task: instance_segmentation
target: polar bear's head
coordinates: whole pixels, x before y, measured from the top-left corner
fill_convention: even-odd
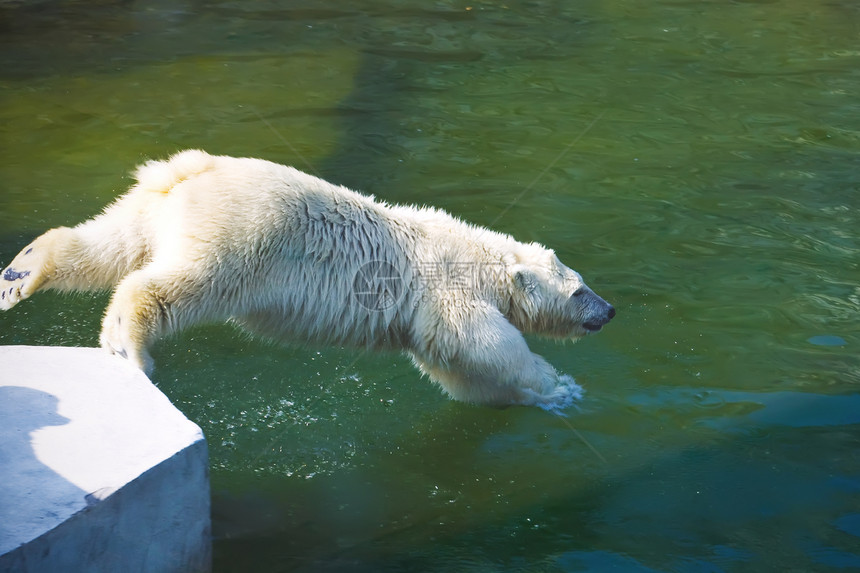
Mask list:
[[[515,326],[522,331],[555,338],[576,339],[598,331],[615,316],[615,308],[592,291],[578,273],[561,263],[553,251],[533,242],[516,254],[517,262],[509,267],[511,282],[511,307],[507,316]]]

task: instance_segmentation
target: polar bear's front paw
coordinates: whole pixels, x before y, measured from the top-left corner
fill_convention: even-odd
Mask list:
[[[576,383],[570,375],[559,375],[559,383],[550,393],[544,394],[540,394],[531,391],[534,400],[533,404],[547,411],[558,411],[566,409],[581,399],[584,391],[582,387]]]
[[[32,295],[44,281],[42,269],[44,262],[44,255],[35,250],[32,245],[20,253],[0,275],[0,309],[5,310],[10,309],[18,303]]]

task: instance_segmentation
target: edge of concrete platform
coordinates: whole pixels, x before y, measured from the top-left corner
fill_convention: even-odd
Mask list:
[[[95,348],[0,346],[0,460],[0,515],[0,571],[97,571],[211,571],[211,538],[210,501],[207,444],[200,428],[181,414],[147,377],[124,361]]]

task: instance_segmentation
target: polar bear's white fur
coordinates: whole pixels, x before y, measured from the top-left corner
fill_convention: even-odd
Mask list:
[[[575,339],[598,330],[614,316],[614,309],[585,285],[580,275],[563,265],[552,251],[536,243],[522,244],[509,236],[464,223],[437,209],[389,205],[285,166],[257,159],[216,156],[192,149],[137,168],[137,184],[96,217],[73,228],[57,227],[39,237],[15,258],[0,278],[0,308],[8,309],[43,287],[64,290],[115,289],[102,324],[101,345],[146,370],[152,367],[148,349],[158,337],[201,322],[232,320],[250,330],[276,339],[408,351],[417,366],[456,400],[486,404],[558,404],[575,386],[566,385],[552,366],[529,350],[521,332]]]

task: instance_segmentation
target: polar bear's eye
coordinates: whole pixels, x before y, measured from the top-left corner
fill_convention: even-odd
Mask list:
[[[574,297],[578,297],[584,294],[586,292],[585,291],[584,287],[580,287],[571,295]]]

